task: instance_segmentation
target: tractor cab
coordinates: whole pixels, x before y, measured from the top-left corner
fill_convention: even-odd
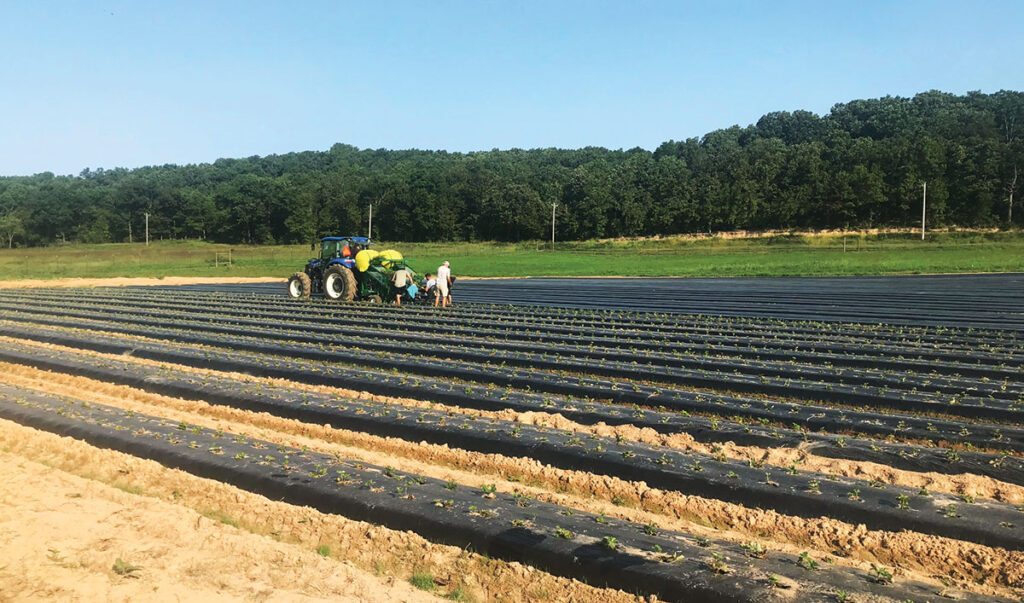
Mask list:
[[[319,260],[320,264],[324,266],[340,263],[351,270],[354,266],[356,253],[368,247],[373,243],[366,237],[323,237],[321,241],[321,246]]]

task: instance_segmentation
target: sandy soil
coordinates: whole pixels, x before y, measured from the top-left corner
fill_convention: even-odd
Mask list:
[[[52,287],[68,288],[73,287],[130,286],[182,285],[205,284],[233,284],[279,282],[287,280],[279,277],[162,277],[158,278],[136,277],[116,277],[114,278],[67,278],[47,280],[36,279],[16,280],[6,280],[0,281],[0,288],[29,288]]]
[[[400,532],[284,503],[125,454],[0,420],[0,575],[0,600],[36,600],[43,597],[71,600],[267,600],[418,601],[426,596],[406,583],[414,572],[430,572],[439,586],[435,593],[444,597],[460,587],[469,601],[580,601],[637,602],[636,597],[620,591],[599,589],[522,565],[489,559],[455,547],[433,544],[411,532]],[[136,579],[118,577],[111,568],[118,557],[141,568]],[[37,521],[42,536],[36,537],[23,518]],[[313,551],[326,544],[333,558],[326,560]],[[64,530],[46,528],[49,523],[70,527]],[[32,495],[24,495],[25,484],[32,484]],[[26,469],[7,474],[8,466]]]
[[[241,530],[165,501],[128,492],[36,463],[9,452],[0,454],[0,584],[0,599],[12,601],[50,599],[92,601],[198,600],[209,601],[248,600],[271,601],[327,600],[340,601],[429,601],[435,598],[393,577],[377,577],[346,562],[325,558],[309,548],[279,542]],[[113,569],[118,559],[138,568],[121,575]]]
[[[796,554],[809,549],[815,558],[835,557],[835,563],[866,569],[872,561],[897,567],[900,575],[931,582],[936,575],[986,594],[1014,595],[1012,589],[1024,587],[1024,554],[910,532],[896,533],[867,530],[863,525],[854,525],[829,519],[804,519],[704,498],[649,488],[643,483],[549,467],[533,460],[475,453],[445,447],[374,436],[193,401],[173,399],[123,387],[70,376],[44,373],[23,367],[3,366],[5,381],[53,393],[82,397],[101,403],[242,434],[339,455],[475,487],[484,479],[497,482],[501,491],[518,491],[542,500],[594,513],[605,512],[612,517],[741,542],[757,537],[771,549]],[[626,507],[608,503],[614,496],[628,502]]]

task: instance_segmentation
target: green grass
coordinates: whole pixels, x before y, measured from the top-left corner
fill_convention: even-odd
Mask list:
[[[1024,232],[953,232],[930,234],[923,243],[916,234],[841,235],[787,235],[728,239],[672,237],[659,239],[571,242],[558,244],[553,252],[546,243],[382,243],[377,249],[398,248],[420,272],[433,271],[444,259],[450,260],[456,276],[650,276],[750,276],[863,275],[976,272],[1024,272]],[[167,241],[150,244],[73,245],[58,247],[0,250],[0,280],[29,279],[180,276],[285,277],[302,267],[311,254],[309,246],[226,246],[193,241]],[[216,253],[231,249],[232,266],[215,266]]]
[[[201,512],[202,515],[210,519],[235,528],[240,528],[239,522],[234,518],[220,510],[212,509],[208,509]]]
[[[466,587],[460,585],[447,595],[446,598],[453,601],[466,602],[472,601],[473,599]]]
[[[112,482],[112,486],[129,494],[138,495],[145,495],[144,490],[140,487],[132,484],[128,484],[120,482]]]
[[[436,589],[437,585],[431,574],[424,572],[416,572],[408,581],[415,587],[421,590],[432,591]]]
[[[112,570],[117,574],[124,577],[137,578],[138,576],[134,573],[141,570],[141,568],[123,560],[122,558],[117,558],[112,566]]]

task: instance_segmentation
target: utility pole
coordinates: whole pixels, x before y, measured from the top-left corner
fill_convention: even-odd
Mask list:
[[[552,215],[551,238],[551,246],[553,251],[555,247],[555,218],[556,214],[555,214],[557,203],[552,202]]]
[[[1015,163],[1013,173],[1013,178],[1009,186],[1008,205],[1008,212],[1007,221],[1008,225],[1012,225],[1012,221],[1014,198],[1014,192],[1016,187],[1018,176],[1018,168]]]
[[[149,225],[148,227],[149,219],[149,212],[144,213],[145,219],[145,238],[146,246],[149,246]]]
[[[131,219],[129,219],[128,224],[129,244],[133,243],[132,232],[132,226]]]
[[[922,185],[923,189],[922,202],[922,208],[921,231],[921,240],[924,241],[925,239],[925,229],[926,207],[926,202],[927,184],[925,180]]]
[[[373,215],[372,211],[374,202],[371,201],[369,204],[369,208],[368,231],[367,238],[372,240],[372,219]],[[384,203],[385,199],[390,193],[392,189],[389,189],[380,195],[376,201],[377,205],[379,206]]]

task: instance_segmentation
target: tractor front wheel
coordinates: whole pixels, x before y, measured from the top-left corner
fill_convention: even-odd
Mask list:
[[[353,273],[349,269],[339,265],[333,265],[325,272],[323,280],[323,288],[325,299],[333,301],[352,301],[355,296],[357,286]]]
[[[288,293],[290,297],[294,299],[305,298],[309,298],[311,294],[311,281],[308,275],[303,272],[296,272],[288,279]]]

